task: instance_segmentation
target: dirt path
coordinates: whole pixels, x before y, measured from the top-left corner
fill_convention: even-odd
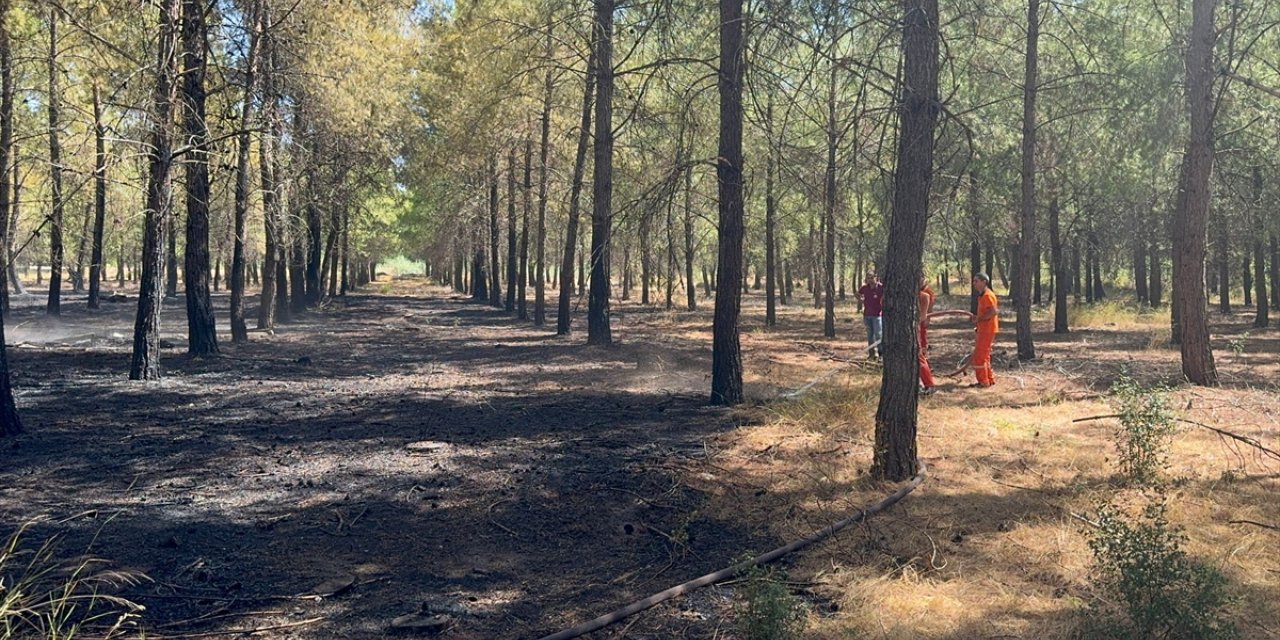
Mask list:
[[[346,305],[310,314],[273,335],[255,334],[249,346],[224,346],[225,357],[195,362],[182,357],[181,333],[165,337],[177,344],[165,361],[166,379],[154,385],[126,381],[132,304],[92,314],[76,305],[55,325],[31,309],[18,309],[10,323],[11,363],[28,432],[0,455],[0,519],[11,524],[46,517],[28,536],[31,542],[61,530],[65,554],[80,553],[96,534],[93,552],[119,566],[143,571],[156,582],[124,593],[146,606],[147,637],[312,622],[255,637],[381,638],[394,618],[414,612],[445,614],[442,638],[532,638],[713,568],[749,549],[765,549],[777,540],[698,514],[703,495],[680,481],[684,463],[703,457],[703,440],[734,425],[729,415],[704,407],[706,354],[676,346],[677,338],[635,328],[621,348],[590,349],[435,290],[430,296],[353,296]],[[670,618],[691,637],[707,636],[725,599],[714,593],[668,605]],[[202,622],[183,622],[210,613],[233,614]],[[332,597],[298,599],[320,587]],[[181,315],[166,318],[166,328],[181,329]]]

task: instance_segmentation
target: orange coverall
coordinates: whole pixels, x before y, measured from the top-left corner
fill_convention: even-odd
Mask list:
[[[974,368],[978,383],[984,386],[992,386],[995,382],[991,361],[991,353],[994,340],[999,328],[998,314],[993,314],[990,318],[978,322],[976,328],[976,339],[972,364]],[[998,301],[994,292],[989,287],[979,298],[977,314],[979,318],[998,309]]]
[[[935,383],[927,357],[926,349],[927,349],[926,316],[932,305],[933,295],[927,287],[919,292],[918,297],[920,308],[921,321],[919,325],[918,343],[919,347],[918,352],[919,377],[922,385],[927,389],[933,389]]]

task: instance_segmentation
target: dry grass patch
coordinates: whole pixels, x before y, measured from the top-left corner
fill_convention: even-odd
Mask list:
[[[790,560],[789,575],[795,586],[813,602],[805,638],[1075,638],[1085,634],[1089,604],[1105,596],[1095,588],[1095,559],[1088,546],[1089,519],[1104,502],[1137,503],[1146,498],[1118,479],[1115,421],[1071,422],[1076,418],[1113,413],[1097,379],[1118,376],[1118,372],[1072,376],[1058,365],[1004,373],[1004,383],[991,391],[950,388],[922,403],[919,446],[931,478],[899,507]],[[707,508],[716,516],[752,522],[782,541],[790,541],[846,516],[892,491],[867,479],[879,376],[854,370],[835,377],[800,399],[774,402],[744,410],[743,427],[715,442],[717,478],[738,488],[720,493]],[[1184,549],[1198,560],[1225,573],[1238,600],[1228,611],[1244,638],[1280,637],[1280,532],[1240,521],[1280,524],[1280,465],[1206,430],[1184,425],[1178,429],[1170,449],[1169,519],[1189,535]],[[1275,447],[1280,445],[1274,394],[1256,390],[1183,390],[1173,391],[1169,402],[1184,417],[1240,432]],[[798,387],[811,377],[796,378],[790,388]]]

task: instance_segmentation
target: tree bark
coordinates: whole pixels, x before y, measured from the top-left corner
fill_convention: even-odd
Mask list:
[[[684,230],[684,255],[687,307],[688,311],[696,311],[697,307],[696,283],[694,277],[695,248],[694,221],[691,200],[693,166],[685,167],[684,174],[683,224]]]
[[[89,278],[88,309],[99,309],[100,287],[104,266],[104,254],[103,239],[105,228],[106,200],[107,185],[106,178],[106,149],[105,142],[106,130],[103,121],[103,114],[99,87],[95,84],[92,91],[95,141],[94,194],[94,208],[91,257]]]
[[[49,13],[48,85],[47,110],[49,129],[51,214],[49,219],[50,273],[46,311],[48,315],[60,316],[60,309],[64,248],[63,238],[65,202],[63,192],[60,123],[61,99],[59,77],[60,72],[57,55],[58,33],[57,27],[60,9],[51,6]]]
[[[210,291],[209,208],[210,189],[205,78],[207,63],[205,54],[207,35],[204,0],[183,0],[183,22],[182,26],[183,56],[182,122],[186,146],[190,149],[184,163],[186,174],[186,233],[184,273],[188,328],[188,353],[195,356],[211,355],[218,352],[215,320]]]
[[[11,0],[0,0],[0,101],[0,233],[5,234],[0,240],[0,256],[8,260],[9,222],[11,213],[10,190],[10,163],[13,156],[13,109],[12,60],[8,18]],[[4,331],[4,314],[0,314],[0,437],[13,436],[23,431],[23,426],[14,401]],[[3,294],[4,311],[8,312],[8,290],[5,282],[0,282],[0,290]],[[1,281],[4,274],[0,274]]]
[[[1150,281],[1148,288],[1148,299],[1152,308],[1158,308],[1163,303],[1163,282],[1161,250],[1158,240],[1153,232],[1148,251],[1149,261],[1149,267],[1148,274]]]
[[[516,150],[513,145],[508,151],[507,164],[507,288],[504,308],[508,313],[516,311],[516,293],[519,286],[519,263],[517,249],[518,230],[516,212],[516,175],[517,167]]]
[[[276,148],[282,132],[282,126],[279,115],[279,95],[276,87],[275,74],[279,59],[273,37],[268,31],[262,30],[259,37],[261,63],[262,119],[264,128],[259,141],[259,165],[263,207],[265,250],[260,279],[262,288],[257,326],[258,330],[271,329],[275,326],[277,305],[282,301],[277,299],[279,266],[283,260],[281,218],[281,200],[278,191],[276,168]],[[259,5],[258,24],[269,25],[271,20],[270,4],[264,0]]]
[[[1244,299],[1244,304],[1246,307],[1253,306],[1253,274],[1251,268],[1251,253],[1246,250],[1242,264],[1242,275]]]
[[[609,254],[612,224],[612,183],[614,136],[612,117],[612,102],[614,89],[613,44],[612,40],[615,0],[595,0],[595,19],[594,30],[598,95],[595,107],[596,114],[594,152],[592,228],[591,249],[591,271],[588,316],[588,344],[612,344],[609,303],[610,293],[610,275]]]
[[[550,138],[550,123],[554,85],[553,67],[550,63],[554,52],[553,45],[553,33],[549,13],[546,21],[545,57],[548,63],[544,79],[540,134],[539,197],[536,237],[534,279],[534,305],[533,324],[540,327],[545,324],[546,288],[546,215],[548,203],[548,182]]]
[[[532,138],[525,137],[525,142],[523,160],[522,213],[519,246],[519,263],[516,305],[518,319],[525,320],[529,319],[527,304],[527,289],[530,277],[529,268],[529,228],[532,205]]]
[[[501,270],[500,239],[500,227],[499,212],[500,206],[498,161],[496,152],[492,152],[488,160],[487,168],[489,231],[490,278],[489,293],[489,305],[498,308],[502,308]]]
[[[1027,19],[1027,39],[1025,57],[1024,92],[1022,135],[1021,201],[1020,232],[1013,285],[1013,294],[1016,310],[1016,339],[1018,359],[1024,361],[1033,360],[1036,356],[1032,327],[1032,309],[1031,288],[1033,260],[1036,242],[1035,197],[1036,107],[1038,73],[1038,52],[1040,0],[1028,0]]]
[[[1215,263],[1217,274],[1216,282],[1219,299],[1219,312],[1224,315],[1231,314],[1230,289],[1230,254],[1228,230],[1228,225],[1225,211],[1220,208],[1214,211],[1211,206],[1211,213],[1215,223]]]
[[[1270,282],[1270,300],[1272,309],[1280,309],[1280,242],[1275,231],[1272,231],[1269,236],[1270,262],[1269,260]]]
[[[130,371],[130,380],[158,380],[160,376],[160,326],[161,292],[165,255],[163,239],[172,215],[172,178],[174,126],[173,117],[177,99],[178,61],[176,42],[179,29],[182,0],[164,0],[160,5],[159,36],[151,121],[151,139],[142,268]]]
[[[1132,247],[1132,256],[1133,276],[1138,304],[1149,303],[1149,295],[1147,271],[1146,240],[1142,231],[1142,224],[1143,216],[1140,208],[1135,206],[1135,219]]]
[[[7,315],[10,309],[10,285],[17,285],[15,262],[12,250],[16,216],[15,208],[16,194],[12,189],[16,184],[15,146],[13,140],[13,105],[14,91],[12,45],[9,32],[8,16],[11,0],[0,0],[0,258],[5,266],[5,273],[0,275],[0,313]],[[11,416],[5,413],[5,403],[12,404],[11,393],[0,398],[0,429],[4,428],[4,419]],[[0,385],[6,388],[8,383],[7,366],[5,366]],[[15,294],[20,292],[20,286],[13,286]]]
[[[232,261],[229,277],[230,299],[230,323],[233,343],[242,343],[248,341],[245,304],[245,240],[250,194],[250,150],[251,142],[249,124],[253,111],[254,98],[257,92],[258,62],[262,25],[260,19],[259,1],[251,0],[248,5],[246,20],[249,26],[247,55],[245,60],[244,93],[240,115],[241,131],[237,136],[237,160],[234,198],[233,247]]]
[[[572,330],[571,304],[574,291],[574,270],[575,250],[579,241],[579,229],[582,187],[584,182],[587,153],[590,139],[596,75],[595,50],[594,45],[587,65],[572,179],[571,181],[569,209],[560,279],[557,319],[557,335],[568,335]]]
[[[937,0],[903,0],[904,30],[902,46],[904,58],[897,168],[895,172],[893,210],[890,224],[886,270],[885,315],[892,320],[885,325],[886,356],[875,426],[875,440],[871,473],[873,478],[892,481],[907,479],[919,471],[916,442],[919,368],[918,359],[918,295],[933,169],[934,132],[940,108],[938,100],[939,32]]]
[[[1253,169],[1253,181],[1255,221],[1253,251],[1253,277],[1255,312],[1254,327],[1265,328],[1269,326],[1269,315],[1270,307],[1267,292],[1266,254],[1262,231],[1265,227],[1265,216],[1262,191],[1263,183],[1261,168],[1256,166]]]
[[[823,270],[824,316],[823,329],[825,338],[834,338],[836,334],[835,327],[835,276],[836,264],[835,245],[836,233],[837,167],[836,168],[838,136],[837,127],[836,96],[837,66],[833,61],[830,71],[828,88],[827,138],[826,161],[824,187],[823,252]]]
[[[1211,183],[1214,159],[1213,84],[1215,73],[1213,54],[1216,37],[1214,18],[1217,0],[1193,0],[1191,36],[1186,56],[1187,101],[1190,118],[1190,135],[1184,162],[1183,181],[1175,223],[1175,303],[1179,308],[1179,319],[1182,330],[1181,352],[1183,373],[1191,383],[1203,386],[1217,385],[1217,373],[1210,345],[1203,284],[1207,218],[1211,196]]]
[[[717,405],[736,405],[744,401],[742,360],[739,339],[739,321],[743,275],[744,204],[743,196],[742,93],[744,58],[743,0],[719,0],[719,57],[718,89],[720,98],[719,115],[719,151],[716,159],[719,203],[718,266],[713,332],[712,375],[710,401]]]
[[[771,327],[777,325],[776,302],[777,275],[776,224],[775,174],[776,171],[775,144],[771,135],[766,136],[766,178],[765,201],[766,263],[765,275],[766,305],[765,325]],[[771,131],[773,116],[772,95],[767,107],[766,122],[767,131]]]
[[[981,249],[978,241],[974,240],[971,244],[970,249],[970,277],[982,272],[981,257]],[[975,290],[971,288],[970,299],[970,312],[975,314],[977,310],[978,296]]]
[[[1068,289],[1066,285],[1068,281],[1060,227],[1060,208],[1058,198],[1054,197],[1050,202],[1049,215],[1052,271],[1054,278],[1054,299],[1055,303],[1054,324],[1054,334],[1064,334],[1069,332],[1068,323],[1068,307],[1067,303]]]

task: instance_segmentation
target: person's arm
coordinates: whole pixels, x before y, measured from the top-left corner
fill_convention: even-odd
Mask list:
[[[919,320],[923,325],[928,326],[929,322],[929,314],[931,310],[931,298],[923,290],[918,292],[918,303],[920,310],[920,318]]]

